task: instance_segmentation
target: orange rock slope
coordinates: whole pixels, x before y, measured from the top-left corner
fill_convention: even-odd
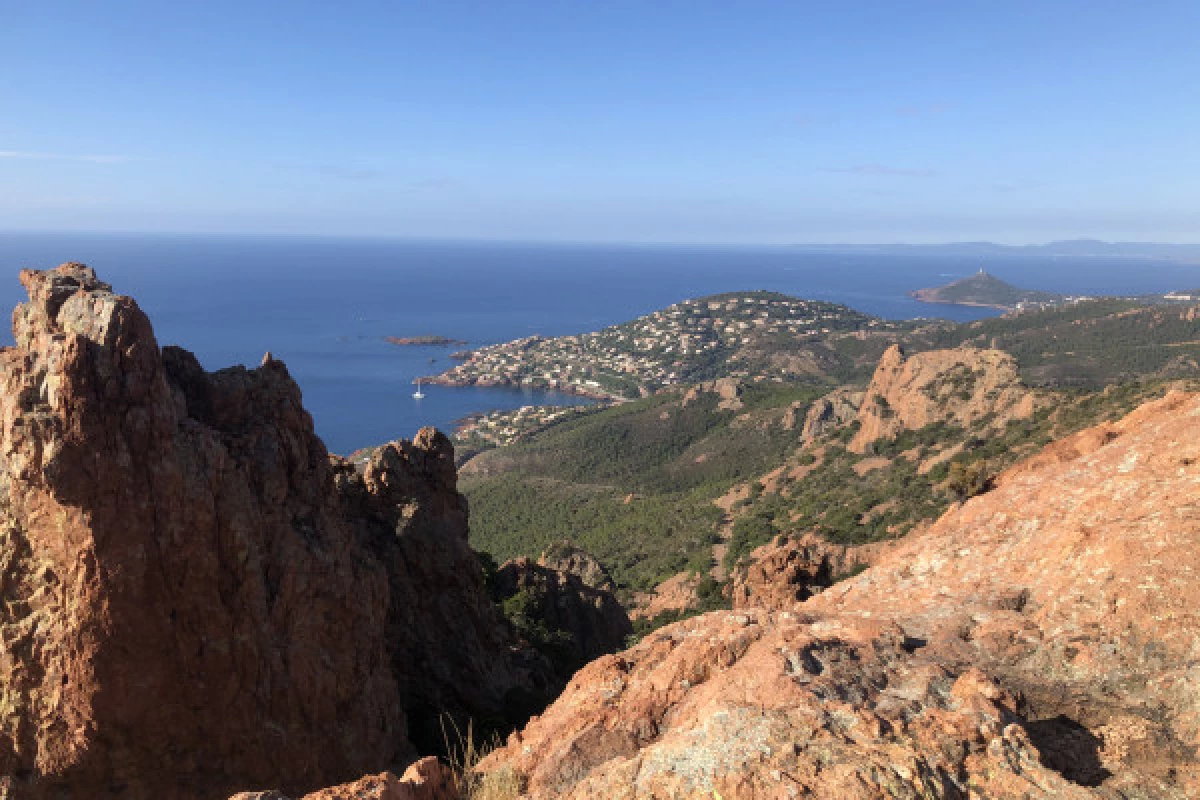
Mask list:
[[[325,452],[284,365],[268,356],[261,367],[206,373],[191,354],[177,348],[159,349],[149,321],[132,299],[116,295],[86,267],[71,263],[50,271],[20,273],[31,299],[14,312],[15,347],[0,351],[0,576],[5,604],[0,611],[0,797],[220,798],[236,790],[273,787],[297,793],[408,763],[414,754],[411,738],[432,737],[439,711],[501,715],[506,691],[532,678],[515,656],[508,631],[485,594],[480,569],[466,542],[466,502],[456,490],[452,448],[435,430],[380,448],[361,471]]]
[[[389,772],[366,776],[351,782],[305,794],[300,800],[461,800],[461,794],[450,770],[435,757],[430,756],[413,763],[400,778]],[[241,792],[232,796],[228,800],[292,800],[289,796],[277,790]]]
[[[992,419],[991,426],[1001,425],[1009,419],[1027,417],[1034,412],[1034,397],[1021,385],[1015,359],[1002,351],[965,347],[922,352],[906,357],[898,345],[892,345],[882,356],[857,411],[859,429],[849,444],[849,449],[862,454],[878,439],[892,437],[906,429],[914,430],[933,423],[946,422],[966,426],[985,418]]]
[[[533,798],[701,797],[706,798],[1183,798],[1200,796],[1196,749],[1200,742],[1200,504],[1200,397],[1174,393],[1099,431],[1086,431],[1000,477],[1000,487],[949,512],[930,529],[884,552],[872,568],[786,610],[717,612],[663,628],[624,653],[599,659],[578,673],[562,697],[483,764],[486,771],[511,773]]]

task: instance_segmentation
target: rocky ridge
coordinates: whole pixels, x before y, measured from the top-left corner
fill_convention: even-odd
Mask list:
[[[927,531],[904,539],[865,571],[783,611],[754,608],[706,614],[660,629],[630,650],[595,661],[577,674],[562,697],[483,764],[483,769],[521,781],[529,798],[637,797],[820,798],[926,797],[1179,799],[1200,795],[1200,706],[1195,665],[1200,649],[1195,574],[1200,568],[1200,521],[1193,501],[1200,484],[1200,395],[1173,393],[1114,423],[1083,432],[1001,475],[997,488],[951,510]]]
[[[1015,359],[1002,351],[967,348],[928,351],[906,356],[898,345],[893,345],[883,355],[865,392],[856,417],[860,427],[848,445],[853,452],[862,453],[876,440],[893,436],[904,430],[915,430],[934,423],[952,423],[966,428],[986,417],[998,425],[1012,418],[1026,417],[1034,412],[1034,398],[1021,384]]]

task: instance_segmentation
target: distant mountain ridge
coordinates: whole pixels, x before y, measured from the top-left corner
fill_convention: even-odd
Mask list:
[[[1037,245],[1006,245],[989,242],[958,242],[939,244],[797,244],[796,249],[818,252],[864,253],[906,255],[1020,256],[1037,257],[1051,257],[1056,256],[1150,258],[1195,263],[1200,263],[1200,244],[1157,243],[1151,242],[1108,242],[1092,239],[1059,240]]]
[[[1016,287],[980,269],[977,273],[939,287],[918,289],[910,292],[911,296],[923,302],[1013,309],[1025,304],[1051,304],[1060,302],[1064,299],[1062,295],[1036,290],[1027,290]]]

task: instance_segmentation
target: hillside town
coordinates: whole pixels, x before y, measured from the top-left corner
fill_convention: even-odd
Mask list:
[[[732,355],[744,348],[773,348],[815,340],[830,334],[888,328],[893,324],[833,303],[805,300],[770,292],[742,292],[688,300],[625,323],[591,333],[550,338],[534,336],[474,350],[461,364],[427,380],[445,385],[515,386],[558,390],[601,399],[628,399],[655,392],[662,387],[723,376]]]
[[[549,426],[603,408],[604,404],[581,406],[528,405],[515,409],[494,411],[472,415],[460,421],[454,432],[455,445],[475,448],[502,447],[521,440]]]

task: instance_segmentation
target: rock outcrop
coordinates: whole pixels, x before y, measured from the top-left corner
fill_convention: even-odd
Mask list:
[[[741,382],[735,378],[723,378],[699,383],[687,391],[682,398],[681,405],[685,408],[699,399],[702,394],[709,393],[717,394],[718,399],[717,410],[737,411],[744,407],[744,402],[741,398],[743,390]]]
[[[0,623],[0,797],[217,797],[259,785],[296,793],[406,764],[416,754],[409,738],[436,724],[435,711],[501,714],[506,690],[532,680],[485,591],[481,571],[466,541],[466,505],[455,487],[452,447],[433,430],[379,449],[361,471],[327,454],[285,366],[268,355],[257,369],[238,367],[207,374],[186,350],[159,347],[146,314],[80,264],[20,274],[31,299],[14,312],[15,347],[0,351],[0,571],[5,602]]]
[[[305,794],[300,800],[461,800],[462,794],[455,782],[453,773],[435,757],[430,756],[413,763],[400,778],[389,772],[366,776],[355,781]],[[232,796],[228,800],[292,800],[289,796],[278,790],[243,792]]]
[[[881,358],[857,412],[858,430],[850,441],[849,450],[863,454],[875,440],[892,437],[905,430],[915,430],[934,423],[947,423],[967,427],[986,418],[993,424],[1028,416],[1034,412],[1033,396],[1021,384],[1015,360],[1004,351],[967,348],[927,351],[905,357],[899,346],[893,345]]]
[[[847,546],[829,542],[814,534],[806,534],[798,537],[779,536],[777,540],[757,548],[731,571],[726,591],[734,609],[759,608],[773,610],[786,610],[822,591],[854,571],[865,568],[872,548]]]
[[[578,667],[599,656],[622,648],[633,628],[628,615],[612,591],[588,585],[577,574],[537,564],[526,558],[519,558],[500,565],[494,580],[494,592],[507,609],[522,616],[527,623],[544,627],[547,633],[556,638],[556,664],[563,684]]]
[[[615,594],[617,586],[607,569],[589,552],[567,540],[562,540],[546,548],[539,556],[538,563],[541,566],[576,575],[585,585]]]
[[[1200,679],[1195,666],[1200,658],[1200,518],[1195,507],[1200,477],[1200,396],[1175,393],[1002,476],[997,488],[951,510],[927,531],[904,539],[867,570],[786,611],[749,610],[711,613],[658,630],[629,651],[599,659],[578,673],[560,699],[484,763],[484,770],[507,771],[525,784],[528,798],[642,797],[1017,798],[1183,798],[1200,796]]]
[[[681,572],[659,583],[652,592],[640,593],[636,598],[630,615],[635,618],[653,619],[663,614],[680,614],[698,608],[699,598],[697,590],[701,577],[693,572]]]
[[[857,417],[863,398],[863,392],[845,388],[839,388],[815,401],[808,407],[803,418],[801,430],[801,439],[806,443],[813,441],[828,431],[850,423]],[[804,404],[799,404],[790,409],[784,420],[784,429],[791,430],[796,426],[796,418]]]

